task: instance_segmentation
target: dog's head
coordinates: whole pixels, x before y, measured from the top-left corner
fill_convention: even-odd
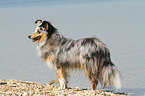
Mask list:
[[[33,43],[34,42],[36,41],[40,43],[43,39],[47,37],[48,39],[57,29],[48,21],[37,20],[37,21],[34,22],[38,25],[37,26],[33,34],[28,36],[29,39],[32,39]]]

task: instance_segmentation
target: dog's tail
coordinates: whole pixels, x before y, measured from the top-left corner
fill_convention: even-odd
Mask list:
[[[100,67],[99,70],[100,68],[99,72],[100,70],[99,75],[99,79],[101,83],[109,87],[114,87],[112,88],[120,89],[121,87],[121,74],[120,73],[112,62],[103,62],[105,63],[101,65],[103,66],[98,66]]]

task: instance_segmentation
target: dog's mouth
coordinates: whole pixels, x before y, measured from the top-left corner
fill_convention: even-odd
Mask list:
[[[40,40],[41,36],[37,36],[39,37],[32,38],[33,43],[34,42],[38,40]]]

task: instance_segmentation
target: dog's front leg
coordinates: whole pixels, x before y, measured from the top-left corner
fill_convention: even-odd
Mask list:
[[[58,78],[60,83],[60,88],[62,89],[66,89],[67,87],[67,72],[61,67],[57,67],[56,71],[57,73]]]

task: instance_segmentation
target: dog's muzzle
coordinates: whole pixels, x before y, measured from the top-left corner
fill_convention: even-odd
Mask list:
[[[34,42],[40,39],[42,37],[40,36],[34,38],[31,38],[31,36],[30,34],[28,37],[30,39],[32,39],[33,43]]]

